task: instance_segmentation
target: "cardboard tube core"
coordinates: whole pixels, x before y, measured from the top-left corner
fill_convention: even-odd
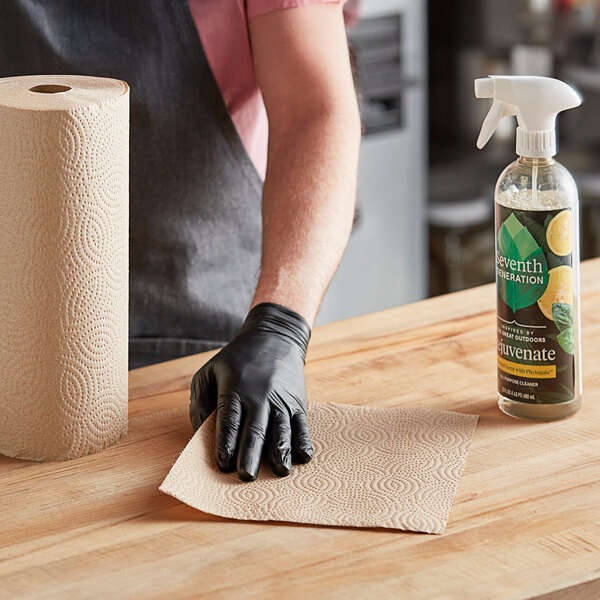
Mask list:
[[[44,85],[39,85],[29,88],[30,91],[38,93],[59,93],[68,91],[73,89],[69,86],[57,84],[42,84]]]

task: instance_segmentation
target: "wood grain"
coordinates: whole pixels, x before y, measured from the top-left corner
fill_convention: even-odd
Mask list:
[[[157,491],[159,485],[192,433],[187,414],[190,378],[213,351],[130,372],[130,424],[128,437],[102,453],[69,462],[40,464],[0,457],[0,598],[348,598],[567,599],[600,597],[600,369],[597,358],[600,348],[600,260],[586,262],[582,269],[584,403],[581,412],[565,421],[550,423],[527,423],[505,417],[496,407],[494,286],[486,286],[315,328],[307,359],[308,399],[385,406],[421,406],[480,414],[480,420],[446,532],[443,536],[361,529],[229,521],[196,511]]]

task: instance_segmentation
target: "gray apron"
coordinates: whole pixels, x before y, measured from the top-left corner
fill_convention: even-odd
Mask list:
[[[112,77],[125,80],[131,87],[130,206],[130,271],[129,368],[134,368],[222,346],[237,333],[250,306],[259,273],[261,237],[261,181],[240,140],[209,67],[186,0],[0,0],[0,77],[37,74],[76,74]]]

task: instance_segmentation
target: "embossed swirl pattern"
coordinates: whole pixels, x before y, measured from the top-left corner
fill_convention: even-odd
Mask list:
[[[3,324],[0,348],[2,358],[3,392],[12,402],[4,400],[0,452],[25,458],[62,460],[88,454],[112,444],[127,431],[128,244],[128,98],[125,94],[103,103],[60,111],[0,111],[0,129],[4,136],[0,144],[0,197],[2,208],[2,249],[12,258],[1,270],[0,314]]]
[[[222,474],[214,464],[214,416],[207,420],[182,453],[160,489],[205,512],[238,519],[275,520],[345,526],[383,527],[442,534],[446,525],[477,421],[477,416],[428,409],[359,407],[328,403],[310,403],[308,417],[315,450],[313,461],[305,465],[295,465],[291,476],[281,479],[271,474],[267,464],[263,464],[259,478],[251,483],[240,482],[235,474]]]

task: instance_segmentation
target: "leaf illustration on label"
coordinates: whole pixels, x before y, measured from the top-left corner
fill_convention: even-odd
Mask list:
[[[536,397],[536,402],[540,404],[559,403],[570,401],[574,398],[573,390],[561,383],[560,384],[558,389],[551,391],[545,390],[539,393],[539,390],[535,393]],[[535,392],[535,388],[530,388],[530,390]]]
[[[524,226],[526,226],[538,244],[542,249],[545,253],[549,250],[546,238],[546,227],[525,214],[521,214],[521,218],[523,221]]]
[[[552,316],[555,324],[559,331],[561,332],[573,327],[573,309],[572,305],[565,303],[553,303],[552,308]]]
[[[564,257],[560,257],[556,255],[549,249],[546,234],[547,223],[552,219],[552,215],[547,217],[545,226],[539,223],[525,214],[521,214],[521,218],[523,223],[527,228],[541,248],[545,256],[549,270],[550,269],[564,264],[571,265],[571,259],[570,255]]]
[[[498,254],[504,258],[504,265],[500,264],[498,268],[498,288],[502,299],[513,311],[530,306],[542,296],[548,284],[548,268],[546,258],[542,249],[528,230],[512,212],[501,226],[498,232],[497,243]]]
[[[573,355],[574,353],[574,331],[573,327],[569,327],[563,331],[557,336],[557,340],[561,348],[567,353]]]

